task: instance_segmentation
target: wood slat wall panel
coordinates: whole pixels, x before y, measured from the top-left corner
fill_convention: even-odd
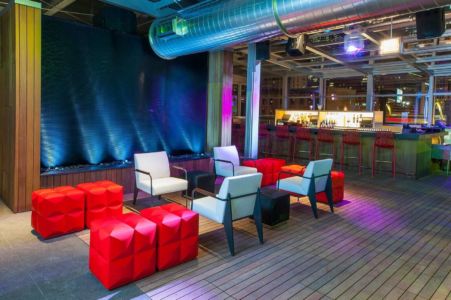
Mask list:
[[[31,192],[40,187],[40,131],[41,75],[41,13],[40,9],[18,4],[12,4],[1,16],[1,43],[0,72],[1,80],[0,96],[2,100],[0,128],[2,143],[0,150],[0,180],[1,184],[0,195],[3,201],[15,212],[25,211],[31,209]]]
[[[2,142],[0,146],[0,182],[1,186],[0,191],[0,195],[5,203],[12,208],[15,191],[11,182],[15,180],[13,175],[14,171],[15,135],[13,134],[15,130],[15,104],[15,85],[14,55],[15,33],[14,28],[15,16],[13,11],[9,10],[4,10],[1,17],[0,54],[0,95],[1,107],[0,112],[1,116],[0,121],[0,137]]]
[[[133,168],[118,168],[116,169],[92,171],[68,174],[46,175],[41,175],[41,188],[51,188],[66,185],[70,185],[75,186],[81,183],[102,180],[110,180],[124,186],[124,192],[129,193],[133,192],[135,180]],[[172,163],[170,164],[180,166],[188,170],[203,170],[212,172],[212,165],[209,159],[202,159],[198,160],[194,160]]]

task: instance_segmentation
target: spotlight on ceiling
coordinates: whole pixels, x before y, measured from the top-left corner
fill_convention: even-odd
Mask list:
[[[352,54],[354,55],[363,50],[365,46],[364,43],[364,39],[362,38],[360,30],[354,30],[346,33],[344,37],[344,49],[347,54]]]
[[[380,47],[379,51],[380,55],[382,55],[398,53],[400,52],[401,42],[400,44],[400,39],[398,36],[397,38],[393,38],[382,40],[380,43]]]

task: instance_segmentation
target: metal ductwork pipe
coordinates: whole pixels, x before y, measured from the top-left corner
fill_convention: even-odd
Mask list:
[[[284,34],[291,36],[304,32],[360,21],[372,18],[397,14],[403,14],[440,7],[451,4],[449,0],[221,0],[204,7],[184,11],[179,17],[158,19],[153,22],[149,32],[150,43],[156,54],[165,59],[170,59],[185,55],[212,50],[222,49],[246,42],[256,42]]]

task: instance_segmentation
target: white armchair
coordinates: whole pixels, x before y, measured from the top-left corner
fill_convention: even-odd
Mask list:
[[[168,157],[165,151],[160,152],[145,153],[139,154],[134,154],[135,168],[135,175],[136,179],[135,184],[133,204],[135,204],[137,198],[138,190],[143,191],[153,196],[160,196],[164,194],[176,192],[182,192],[187,190],[188,183],[186,179],[186,170],[180,167],[172,166],[172,168],[180,170],[185,173],[185,179],[170,176],[170,167]]]
[[[234,255],[233,224],[232,226],[233,221],[247,217],[252,216],[254,217],[260,243],[263,243],[263,237],[261,213],[261,209],[259,196],[262,177],[261,173],[252,174],[230,177],[225,178],[222,184],[218,195],[209,192],[198,188],[193,189],[191,209],[197,212],[201,215],[216,222],[223,224],[225,229],[228,242],[229,250],[232,256]],[[196,192],[205,196],[205,197],[195,199]]]
[[[315,218],[318,218],[316,195],[319,192],[326,192],[327,198],[332,213],[333,211],[332,188],[331,174],[330,176],[333,161],[332,159],[325,159],[323,160],[311,161],[308,165],[302,177],[294,173],[295,176],[280,180],[280,178],[277,183],[277,188],[289,192],[289,193],[298,197],[303,196],[308,196]],[[290,173],[282,171],[281,173]]]
[[[240,166],[240,160],[236,146],[225,146],[223,147],[214,147],[213,151],[214,155],[214,166],[215,174],[221,176],[226,177],[257,173],[257,169],[255,168],[244,166]]]

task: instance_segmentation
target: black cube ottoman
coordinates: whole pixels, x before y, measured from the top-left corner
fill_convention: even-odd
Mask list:
[[[263,223],[267,225],[272,226],[276,225],[289,219],[290,211],[290,197],[289,193],[269,187],[266,187],[262,189],[261,188],[260,199],[262,214],[262,219]]]
[[[187,196],[190,197],[192,196],[192,191],[196,188],[200,188],[213,193],[215,192],[215,175],[212,173],[207,172],[203,171],[188,171],[187,173],[188,187],[187,192]]]

